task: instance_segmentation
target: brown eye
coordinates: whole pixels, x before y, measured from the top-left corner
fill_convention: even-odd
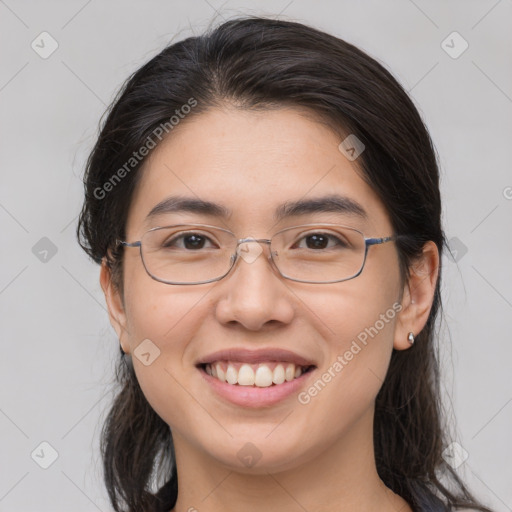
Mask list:
[[[196,250],[204,248],[206,243],[211,242],[209,238],[203,235],[196,233],[187,233],[178,235],[166,240],[162,245],[163,248],[174,248],[192,250]]]
[[[313,250],[328,249],[334,247],[342,248],[346,248],[347,244],[339,238],[331,234],[323,233],[312,233],[314,234],[309,234],[301,238],[298,243],[299,244],[298,248],[312,249]],[[300,242],[305,241],[305,246],[300,246]],[[294,248],[296,247],[294,244]]]

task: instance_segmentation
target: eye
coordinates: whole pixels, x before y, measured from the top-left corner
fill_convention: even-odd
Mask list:
[[[215,247],[211,241],[207,236],[198,233],[191,232],[187,233],[183,233],[168,238],[161,244],[162,248],[172,248],[192,250],[196,250],[205,248],[205,244],[212,243],[211,247]]]
[[[317,232],[319,233],[311,233],[307,235],[302,237],[292,248],[296,248],[296,245],[299,244],[298,248],[303,248],[315,250],[328,249],[335,247],[340,249],[347,248],[348,246],[347,242],[340,238],[332,234]],[[306,241],[306,246],[300,246],[301,241]]]

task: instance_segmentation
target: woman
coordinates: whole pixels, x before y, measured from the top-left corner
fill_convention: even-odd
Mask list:
[[[443,431],[434,327],[440,306],[440,261],[445,240],[442,228],[438,168],[432,143],[417,110],[395,79],[377,62],[347,42],[298,23],[251,17],[227,22],[201,37],[192,37],[169,46],[131,76],[112,105],[87,164],[85,179],[86,197],[77,230],[81,246],[101,266],[100,281],[121,348],[117,377],[121,386],[104,426],[101,443],[106,485],[115,511],[339,510],[424,511],[467,509],[489,511],[472,497],[453,468],[458,449]]]

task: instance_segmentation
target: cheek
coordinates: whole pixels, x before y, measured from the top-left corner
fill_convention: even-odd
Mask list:
[[[319,411],[328,406],[330,415],[334,418],[342,416],[355,418],[371,405],[385,378],[393,348],[395,324],[402,305],[398,302],[400,286],[397,260],[389,261],[384,260],[380,266],[370,264],[366,266],[363,273],[353,280],[345,282],[318,297],[323,297],[317,303],[318,318],[317,327],[327,341],[328,358],[323,365],[322,372],[303,398],[302,403],[309,402]]]
[[[380,296],[368,296],[364,299],[352,301],[348,298],[341,299],[336,302],[331,302],[330,310],[324,311],[329,318],[336,319],[330,322],[331,331],[329,348],[330,356],[328,368],[335,366],[336,373],[343,374],[350,387],[359,386],[368,381],[368,377],[374,374],[374,380],[383,380],[392,351],[397,311],[400,307],[393,297],[386,293]]]
[[[133,350],[143,339],[150,339],[163,351],[178,350],[180,346],[178,338],[186,339],[186,330],[194,326],[189,321],[201,306],[201,298],[207,294],[209,289],[202,287],[168,285],[154,280],[146,272],[140,259],[127,262],[125,278],[125,305],[128,335]]]
[[[357,425],[368,421],[377,395],[384,381],[392,351],[396,312],[386,300],[371,302],[369,301],[361,307],[350,309],[346,303],[346,308],[334,328],[337,334],[330,337],[329,356],[314,380],[310,384],[298,397],[299,406],[302,410],[302,415],[296,415],[295,418],[302,417],[306,425],[311,417],[322,418],[323,427],[319,426],[315,434],[318,439],[328,439],[332,441],[344,435],[343,433],[361,429]]]
[[[165,285],[155,282],[150,292],[147,287],[139,289],[132,285],[127,301],[127,318],[129,318],[129,336],[134,368],[139,384],[147,400],[158,415],[170,425],[189,417],[192,402],[187,392],[187,377],[190,372],[190,360],[186,358],[189,341],[197,337],[197,331],[201,325],[200,317],[205,314],[202,298],[206,291],[199,293],[190,289],[183,291],[170,290]]]
[[[340,283],[328,289],[318,291],[318,296],[311,295],[310,307],[316,314],[318,320],[316,329],[321,331],[324,337],[330,341],[331,348],[338,353],[343,353],[350,348],[352,341],[356,340],[364,347],[366,342],[377,338],[383,341],[377,345],[382,346],[392,342],[393,329],[397,314],[401,307],[398,303],[399,293],[398,273],[391,266],[374,273],[371,267],[365,268],[363,274],[352,280]]]

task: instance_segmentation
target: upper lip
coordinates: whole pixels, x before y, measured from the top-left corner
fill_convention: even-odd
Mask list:
[[[254,364],[273,361],[280,362],[293,363],[300,366],[316,366],[314,362],[288,350],[275,348],[253,350],[237,348],[232,348],[219,351],[210,354],[198,360],[196,366],[212,363],[218,361],[233,361]]]

